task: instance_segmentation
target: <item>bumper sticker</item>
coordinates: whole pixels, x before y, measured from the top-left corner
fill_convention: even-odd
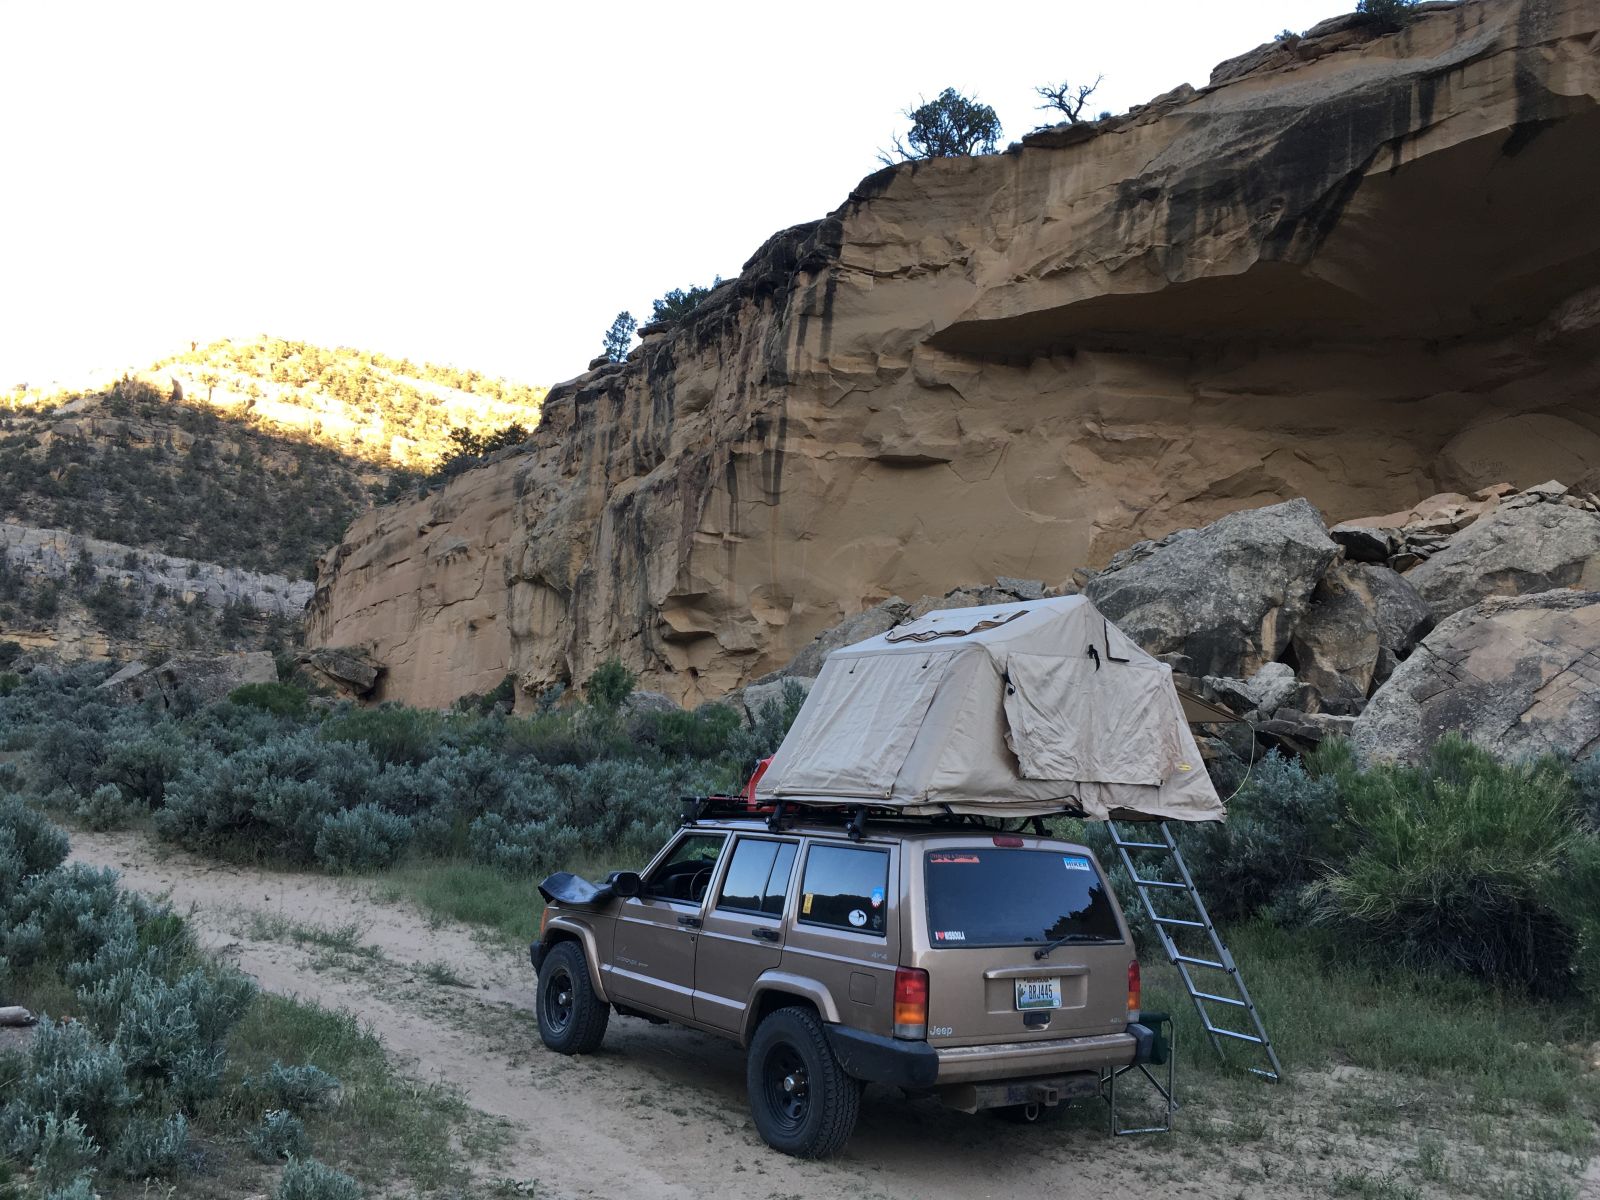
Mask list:
[[[884,889],[880,887],[873,890],[870,897],[871,906],[876,909],[882,906],[885,896]]]
[[[865,911],[858,909],[854,909],[848,915],[848,919],[850,924],[855,927],[863,927],[867,922],[867,915]]]
[[[964,931],[935,931],[934,936],[935,940],[949,942],[960,942],[965,940],[965,936]]]
[[[1071,870],[1088,871],[1092,871],[1092,866],[1087,858],[1080,856],[1063,856],[1062,860],[1066,869]]]

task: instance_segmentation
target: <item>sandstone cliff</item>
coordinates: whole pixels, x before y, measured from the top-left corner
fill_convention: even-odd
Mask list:
[[[1582,478],[1600,463],[1600,157],[1600,10],[1586,0],[1471,0],[1431,6],[1398,34],[1329,21],[1295,44],[1265,46],[1219,68],[1212,87],[1178,89],[1118,118],[1031,135],[1002,155],[910,163],[872,175],[827,219],[777,234],[687,319],[650,329],[628,362],[600,368],[551,391],[534,441],[420,501],[363,516],[325,559],[309,627],[313,645],[366,645],[386,667],[382,696],[439,704],[514,672],[526,691],[587,675],[601,659],[620,654],[651,688],[690,701],[713,697],[784,664],[820,630],[893,594],[917,596],[1007,575],[1057,582],[1136,541],[1293,496],[1307,496],[1330,521],[1404,509],[1432,493]]]

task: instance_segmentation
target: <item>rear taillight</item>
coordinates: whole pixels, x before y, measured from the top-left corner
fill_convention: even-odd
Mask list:
[[[1128,985],[1127,1004],[1128,1016],[1131,1021],[1138,1019],[1141,1007],[1141,975],[1139,961],[1137,959],[1130,961],[1128,968]]]
[[[539,929],[539,935],[541,940],[544,938],[545,932],[551,916],[548,906],[546,906],[541,913]]]
[[[903,1039],[926,1039],[929,984],[928,972],[920,969],[901,967],[896,970],[894,1002],[894,1036]]]

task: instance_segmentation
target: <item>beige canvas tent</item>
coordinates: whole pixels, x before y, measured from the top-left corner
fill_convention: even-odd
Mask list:
[[[1225,811],[1200,758],[1168,667],[1141,650],[1081,596],[935,612],[873,638],[832,652],[789,733],[757,786],[757,799],[892,807],[912,814],[967,813],[1006,817],[1078,812],[1097,819],[1131,816],[1190,821],[1221,820]]]

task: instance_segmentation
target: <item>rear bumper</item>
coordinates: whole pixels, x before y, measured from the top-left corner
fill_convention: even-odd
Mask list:
[[[831,1047],[848,1075],[863,1081],[920,1090],[933,1086],[937,1079],[939,1066],[937,1053],[926,1042],[905,1040],[870,1034],[841,1025],[827,1023],[825,1030]]]
[[[1049,1040],[942,1048],[935,1051],[937,1063],[936,1083],[940,1085],[1073,1073],[1128,1066],[1136,1060],[1137,1042],[1130,1032]]]

